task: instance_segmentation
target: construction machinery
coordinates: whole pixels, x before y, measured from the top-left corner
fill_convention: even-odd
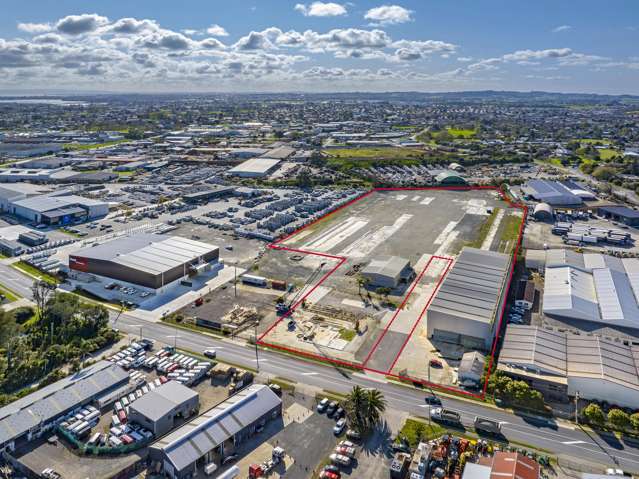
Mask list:
[[[313,283],[317,279],[326,263],[327,262],[322,262],[311,274],[304,283],[290,299],[277,303],[276,308],[278,315],[283,315],[287,314],[296,303],[308,285]]]

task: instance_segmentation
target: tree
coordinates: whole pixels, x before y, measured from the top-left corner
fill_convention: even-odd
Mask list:
[[[582,413],[587,422],[600,427],[604,425],[606,417],[604,413],[599,405],[595,403],[591,403],[583,409]]]
[[[613,408],[608,413],[608,421],[615,429],[623,431],[629,428],[630,424],[630,418],[628,414],[621,409]]]
[[[36,318],[38,322],[42,321],[46,314],[46,309],[48,305],[50,299],[55,289],[52,285],[44,281],[35,281],[32,286],[32,292],[34,301],[36,305]]]
[[[608,181],[616,175],[616,171],[614,168],[607,166],[599,166],[592,172],[592,176],[599,180]]]
[[[635,413],[630,416],[630,421],[633,428],[633,429],[638,430],[639,430],[639,412]]]
[[[386,409],[386,401],[382,393],[376,389],[368,389],[365,396],[366,400],[365,416],[366,422],[369,428],[374,426],[380,422],[382,415]]]
[[[388,301],[388,297],[392,290],[388,287],[378,287],[375,291],[378,295],[383,296],[386,301]]]
[[[381,419],[383,413],[386,409],[386,402],[381,392],[374,389],[364,389],[356,385],[348,395],[344,404],[344,408],[348,419],[352,427],[359,432],[364,432],[375,426]]]

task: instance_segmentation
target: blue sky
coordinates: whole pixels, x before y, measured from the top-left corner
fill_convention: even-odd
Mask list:
[[[3,0],[0,21],[0,93],[17,89],[89,91],[353,91],[447,91],[487,89],[639,94],[639,3],[634,0],[618,1],[565,0],[505,1],[430,0],[329,2],[276,0],[228,1],[213,0],[151,1]]]

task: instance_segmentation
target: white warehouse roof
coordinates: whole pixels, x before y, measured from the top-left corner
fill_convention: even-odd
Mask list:
[[[266,175],[280,163],[280,159],[258,158],[252,158],[229,170],[228,171],[229,174],[237,175],[241,176],[244,175],[248,176],[253,175],[255,176]]]
[[[621,258],[600,254],[582,254],[564,250],[549,250],[547,254],[545,274],[545,286],[543,298],[543,313],[571,319],[580,319],[612,326],[639,329],[639,258]]]

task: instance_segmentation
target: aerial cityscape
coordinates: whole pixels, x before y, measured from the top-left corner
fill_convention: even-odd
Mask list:
[[[639,5],[616,0],[604,7],[600,2],[395,2],[203,1],[186,2],[8,2],[0,20],[0,476],[7,479],[249,478],[334,479],[611,479],[639,474]]]

